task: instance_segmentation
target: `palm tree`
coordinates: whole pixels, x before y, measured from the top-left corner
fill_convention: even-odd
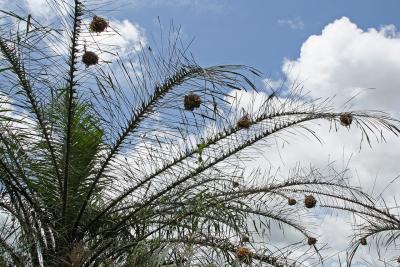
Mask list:
[[[290,264],[301,265],[301,256],[290,257],[294,250],[311,247],[317,253],[316,239],[306,226],[308,210],[319,202],[340,201],[351,204],[354,200],[367,201],[368,197],[357,188],[347,185],[341,174],[326,176],[313,169],[307,172],[296,169],[290,177],[279,177],[273,173],[244,170],[250,159],[254,160],[270,137],[284,138],[286,133],[294,134],[305,131],[318,138],[309,123],[320,119],[330,121],[334,127],[358,127],[366,141],[375,136],[380,139],[382,131],[398,134],[397,121],[383,112],[335,112],[327,100],[310,100],[296,88],[283,95],[277,90],[267,96],[254,81],[262,74],[253,68],[240,65],[199,66],[181,42],[174,28],[161,48],[143,46],[127,55],[118,55],[112,46],[106,50],[98,37],[113,34],[113,26],[92,12],[90,0],[56,1],[50,0],[49,4],[59,19],[46,26],[34,18],[2,10],[0,46],[1,55],[0,80],[0,166],[2,226],[0,236],[1,261],[3,265],[24,266],[155,266],[171,264],[185,264],[203,266],[229,263],[239,265],[257,262],[261,265],[285,266]],[[272,222],[295,230],[304,236],[304,241],[282,248],[255,240]],[[245,105],[240,96],[244,90],[252,93],[260,105]],[[313,250],[307,249],[303,257],[308,257]],[[112,62],[102,59],[112,54]],[[297,203],[304,196],[304,205]]]

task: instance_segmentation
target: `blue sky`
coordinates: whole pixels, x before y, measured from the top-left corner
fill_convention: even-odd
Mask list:
[[[145,28],[147,33],[157,34],[157,25],[154,20],[159,16],[163,24],[167,25],[172,19],[176,25],[181,25],[187,38],[196,38],[191,49],[199,63],[206,65],[226,63],[244,64],[254,66],[270,76],[275,76],[279,73],[284,57],[293,58],[298,57],[301,45],[310,35],[320,34],[325,25],[343,16],[347,16],[361,28],[366,29],[370,27],[378,28],[382,25],[391,24],[400,25],[400,18],[397,13],[400,3],[395,0],[382,1],[374,0],[356,0],[348,1],[344,0],[326,1],[317,0],[297,1],[291,0],[269,1],[210,0],[196,1],[149,1],[143,0],[139,1],[127,1],[128,5],[117,9],[115,15],[119,18],[127,18]],[[305,25],[300,29],[292,29],[288,24],[278,22],[287,20],[300,21]]]

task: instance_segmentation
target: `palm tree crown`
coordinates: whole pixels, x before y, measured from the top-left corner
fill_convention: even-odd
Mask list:
[[[0,44],[0,169],[2,226],[0,236],[1,261],[3,265],[31,266],[157,266],[170,264],[197,266],[258,263],[267,266],[302,265],[291,258],[291,251],[311,246],[314,250],[305,250],[303,257],[318,251],[318,241],[306,226],[308,209],[320,204],[335,203],[339,208],[345,205],[368,205],[369,198],[357,188],[349,186],[341,178],[341,174],[326,176],[313,169],[309,172],[297,170],[289,177],[279,178],[275,174],[256,170],[250,173],[243,168],[258,155],[258,149],[265,148],[265,141],[274,136],[305,131],[318,138],[308,123],[318,120],[329,120],[333,127],[358,127],[363,137],[369,142],[372,137],[380,138],[383,130],[398,135],[397,121],[383,112],[335,112],[326,100],[310,100],[296,87],[284,95],[278,90],[267,95],[258,85],[259,71],[243,65],[198,66],[172,27],[165,46],[155,49],[146,45],[126,55],[118,55],[114,46],[105,51],[97,37],[115,34],[112,23],[92,12],[90,0],[52,1],[48,3],[58,17],[57,23],[45,26],[31,17],[3,11]],[[270,227],[270,221],[294,229],[304,236],[304,242],[277,249],[262,242],[256,242],[257,236]],[[245,103],[241,96],[244,90],[254,96],[258,105]],[[112,61],[104,60],[111,54]]]

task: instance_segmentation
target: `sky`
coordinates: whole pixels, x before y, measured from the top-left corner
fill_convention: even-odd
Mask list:
[[[399,25],[400,19],[396,11],[399,6],[398,1],[361,0],[347,1],[323,1],[315,0],[297,1],[293,0],[273,1],[255,0],[251,1],[227,0],[174,0],[170,1],[150,0],[125,0],[121,2],[131,3],[123,7],[123,12],[116,11],[116,16],[130,19],[138,23],[147,30],[154,33],[155,19],[158,15],[164,24],[173,20],[177,25],[181,25],[187,38],[196,38],[191,49],[200,63],[207,65],[226,63],[239,63],[253,66],[268,74],[280,74],[281,65],[284,58],[295,58],[299,56],[300,48],[310,35],[321,33],[325,25],[344,16],[348,17],[362,29],[390,24]]]
[[[265,79],[275,86],[285,80],[289,84],[300,81],[313,98],[335,96],[334,105],[339,110],[351,108],[358,110],[383,110],[400,119],[400,47],[400,2],[396,0],[337,0],[333,1],[311,0],[249,1],[227,0],[119,0],[111,6],[112,11],[99,14],[109,18],[111,22],[123,32],[123,38],[116,38],[111,41],[123,47],[121,51],[140,42],[148,42],[159,37],[158,17],[164,27],[172,22],[182,27],[182,35],[185,41],[194,40],[190,48],[197,62],[203,66],[219,64],[244,64],[257,68],[265,74]],[[323,140],[322,144],[300,137],[292,137],[288,145],[277,144],[268,155],[268,164],[289,169],[300,162],[305,166],[309,164],[322,167],[333,161],[340,168],[349,164],[353,183],[361,186],[368,192],[381,192],[389,182],[400,174],[399,158],[400,154],[400,140],[389,136],[386,143],[374,142],[372,149],[365,144],[360,151],[360,132],[340,128],[338,132],[330,132],[328,124],[322,122],[314,126]],[[351,231],[348,215],[324,218],[318,231],[321,242],[330,243],[331,251],[342,250]],[[355,266],[383,266],[376,255],[367,247],[360,250]],[[34,15],[49,17],[45,0],[16,0],[22,5],[26,5]],[[384,194],[390,204],[400,188],[400,183],[393,184]],[[334,259],[327,262],[326,266],[338,266]],[[354,96],[351,106],[342,104]],[[372,265],[366,265],[361,259],[367,259]],[[5,0],[0,0],[0,6],[5,6]]]

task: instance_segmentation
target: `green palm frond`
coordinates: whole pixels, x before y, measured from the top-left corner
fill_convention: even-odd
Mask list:
[[[386,134],[399,135],[398,121],[384,112],[368,111],[335,111],[328,100],[310,100],[298,87],[284,94],[278,91],[268,94],[260,86],[261,73],[256,69],[242,65],[200,66],[181,42],[177,29],[171,26],[169,39],[152,49],[145,43],[122,56],[114,46],[105,51],[102,47],[108,40],[95,41],[94,35],[117,34],[111,30],[106,33],[93,33],[89,24],[96,1],[86,0],[63,1],[48,0],[56,18],[47,26],[31,16],[2,10],[0,47],[0,215],[6,218],[0,231],[0,264],[26,266],[157,266],[179,263],[194,266],[206,264],[245,264],[252,260],[262,266],[301,266],[298,262],[313,257],[318,263],[323,244],[307,244],[307,240],[313,237],[309,210],[301,204],[304,195],[313,194],[321,206],[343,210],[384,220],[389,226],[381,229],[392,229],[398,218],[384,214],[375,207],[371,197],[346,182],[342,173],[327,176],[312,168],[308,173],[296,168],[290,177],[278,177],[277,173],[246,172],[247,162],[256,160],[272,138],[289,139],[292,135],[307,134],[320,141],[314,123],[322,120],[330,122],[333,131],[345,126],[360,134],[360,140],[370,144],[383,141]],[[299,241],[287,246],[253,241],[257,238],[268,239],[265,233],[275,226],[283,231],[290,229],[301,235]],[[100,57],[90,64],[81,61],[87,50]],[[248,103],[242,99],[244,92],[255,97]],[[297,199],[296,205],[288,205],[288,199]],[[112,60],[102,60],[104,54],[112,55]],[[249,254],[245,257],[238,255],[240,250]],[[249,242],[240,239],[247,234]],[[383,225],[370,224],[377,229]]]

